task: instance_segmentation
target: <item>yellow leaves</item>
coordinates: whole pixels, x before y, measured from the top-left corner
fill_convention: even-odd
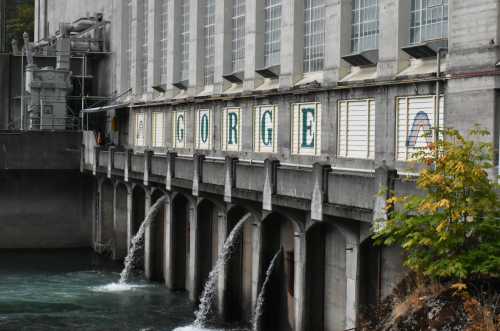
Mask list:
[[[459,161],[455,166],[455,169],[454,170],[459,174],[464,174],[465,172],[465,168],[466,170],[465,164],[463,162]]]
[[[436,231],[439,233],[445,232],[444,231],[447,227],[448,226],[448,222],[444,221],[442,222],[436,227]]]
[[[420,205],[418,208],[418,211],[424,213],[434,213],[439,209],[449,209],[451,205],[449,200],[447,199],[442,199],[438,201],[437,202],[424,200]]]
[[[467,290],[467,285],[461,282],[459,282],[451,285],[450,288],[458,292],[461,292]]]
[[[450,201],[447,199],[443,199],[437,203],[439,209],[440,208],[445,209],[449,209],[450,207]]]

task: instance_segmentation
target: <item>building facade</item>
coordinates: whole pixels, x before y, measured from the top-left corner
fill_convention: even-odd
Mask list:
[[[268,266],[276,251],[283,250],[282,262],[272,282],[269,309],[262,321],[262,330],[345,330],[357,327],[361,308],[388,295],[403,273],[398,249],[373,247],[370,236],[373,226],[384,220],[384,198],[376,193],[390,187],[398,193],[415,192],[415,183],[402,179],[413,175],[406,170],[414,152],[426,147],[435,137],[424,134],[437,127],[452,127],[465,131],[476,123],[492,132],[488,139],[498,147],[498,53],[500,5],[496,0],[461,1],[432,0],[112,0],[107,8],[112,26],[110,40],[113,60],[108,74],[97,78],[108,82],[117,95],[115,104],[86,110],[85,118],[99,112],[108,114],[110,148],[94,147],[92,135],[88,130],[82,155],[82,171],[96,175],[96,205],[93,236],[95,248],[109,248],[117,258],[123,255],[129,241],[151,204],[164,194],[169,196],[157,223],[146,233],[145,268],[147,277],[164,281],[171,288],[186,289],[195,302],[230,229],[247,214],[252,216],[244,228],[238,256],[220,276],[217,302],[219,315],[226,320],[249,321]],[[38,26],[55,26],[53,20],[68,13],[54,14],[52,20],[38,15]],[[57,13],[57,0],[39,0],[37,7],[50,6]]]

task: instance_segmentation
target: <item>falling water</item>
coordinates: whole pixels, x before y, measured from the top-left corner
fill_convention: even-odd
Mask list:
[[[131,245],[127,256],[124,261],[124,268],[120,274],[120,279],[118,284],[121,285],[126,284],[130,275],[131,270],[134,264],[135,256],[136,251],[140,249],[142,245],[144,238],[144,234],[146,229],[155,219],[156,215],[166,200],[166,196],[163,196],[156,201],[151,207],[139,229],[131,241]]]
[[[271,261],[266,272],[266,277],[264,281],[257,299],[255,311],[252,321],[252,331],[258,331],[261,317],[263,313],[263,308],[265,300],[265,296],[270,278],[279,258],[282,253],[282,249],[280,249],[275,255]]]
[[[219,274],[230,260],[232,255],[233,250],[241,233],[244,224],[251,216],[251,214],[246,214],[236,225],[231,232],[225,242],[222,250],[213,269],[209,274],[208,278],[201,296],[199,307],[195,314],[196,318],[193,325],[197,328],[201,328],[206,327],[215,302],[216,290],[216,284]]]

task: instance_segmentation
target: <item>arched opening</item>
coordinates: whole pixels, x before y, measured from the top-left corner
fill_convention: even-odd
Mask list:
[[[154,220],[150,227],[151,253],[151,280],[164,282],[164,260],[165,216],[165,207],[163,203],[156,215]],[[152,205],[165,195],[165,193],[157,189],[152,195],[152,199],[151,203]]]
[[[184,290],[189,288],[187,282],[187,273],[189,261],[189,214],[188,210],[189,206],[189,202],[187,198],[181,194],[177,194],[172,201],[172,237],[171,235],[172,243],[172,267],[173,277],[172,288],[176,290]]]
[[[381,247],[375,246],[372,239],[368,237],[360,246],[360,262],[359,266],[360,270],[359,272],[360,278],[360,288],[359,301],[362,315],[367,309],[373,308],[380,301],[381,295],[381,286],[382,254]]]
[[[101,221],[98,233],[97,240],[97,250],[102,253],[111,253],[114,245],[113,235],[114,229],[113,225],[114,219],[114,188],[113,184],[110,180],[106,180],[102,183],[101,190],[101,200],[100,204],[101,208]]]
[[[246,221],[243,227],[243,230],[239,240],[234,249],[233,254],[227,269],[227,279],[225,295],[225,319],[230,322],[250,321],[252,316],[252,255],[253,251],[252,240],[253,227],[251,221]],[[240,206],[235,206],[228,211],[227,216],[227,236],[237,224],[248,212],[246,209]]]
[[[132,239],[135,235],[139,229],[145,217],[145,191],[140,185],[136,185],[133,190],[132,195],[132,218],[131,231],[130,238]],[[136,255],[135,263],[134,267],[140,269],[144,269],[144,249],[142,248],[137,251],[135,257]]]
[[[198,206],[198,230],[197,234],[198,246],[198,269],[199,273],[198,278],[198,288],[201,293],[208,278],[208,276],[216,261],[218,254],[218,227],[216,209],[215,205],[210,201],[204,198]]]
[[[114,258],[121,259],[125,257],[127,253],[127,193],[127,186],[123,183],[119,183],[116,188],[115,195],[115,240],[116,238]]]
[[[308,329],[322,331],[345,330],[346,277],[345,269],[346,243],[344,236],[332,225],[327,223],[318,223],[308,230],[306,234],[307,253],[306,262],[306,285],[307,319]]]
[[[295,260],[294,231],[292,221],[277,213],[273,213],[264,220],[262,226],[262,253],[261,284],[266,277],[266,272],[273,258],[278,251],[282,248],[282,253],[281,258],[277,260],[270,278],[266,294],[266,300],[261,321],[263,330],[289,331],[294,330],[295,312],[295,290],[294,286],[295,272]]]

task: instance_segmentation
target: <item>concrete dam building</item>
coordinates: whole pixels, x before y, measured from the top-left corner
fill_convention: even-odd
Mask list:
[[[414,175],[407,170],[414,153],[436,139],[427,132],[438,127],[452,127],[465,131],[476,123],[493,133],[488,139],[498,148],[499,118],[498,113],[500,8],[498,0],[208,0],[36,0],[35,48],[50,47],[43,41],[64,38],[63,24],[100,13],[110,23],[104,31],[108,54],[95,60],[85,76],[108,101],[85,105],[80,115],[83,134],[80,169],[91,211],[84,217],[91,225],[91,243],[95,250],[121,260],[150,207],[165,194],[168,198],[153,224],[146,230],[143,268],[147,278],[164,283],[168,288],[187,291],[195,303],[231,229],[246,216],[239,245],[217,281],[217,313],[223,320],[249,323],[270,261],[281,248],[282,254],[271,279],[262,324],[263,331],[334,331],[355,330],[364,309],[388,296],[404,274],[400,249],[374,246],[370,236],[385,218],[385,196],[379,193],[388,189],[400,194],[416,192]],[[81,44],[70,42],[70,49]],[[79,32],[68,32],[68,38]]]

